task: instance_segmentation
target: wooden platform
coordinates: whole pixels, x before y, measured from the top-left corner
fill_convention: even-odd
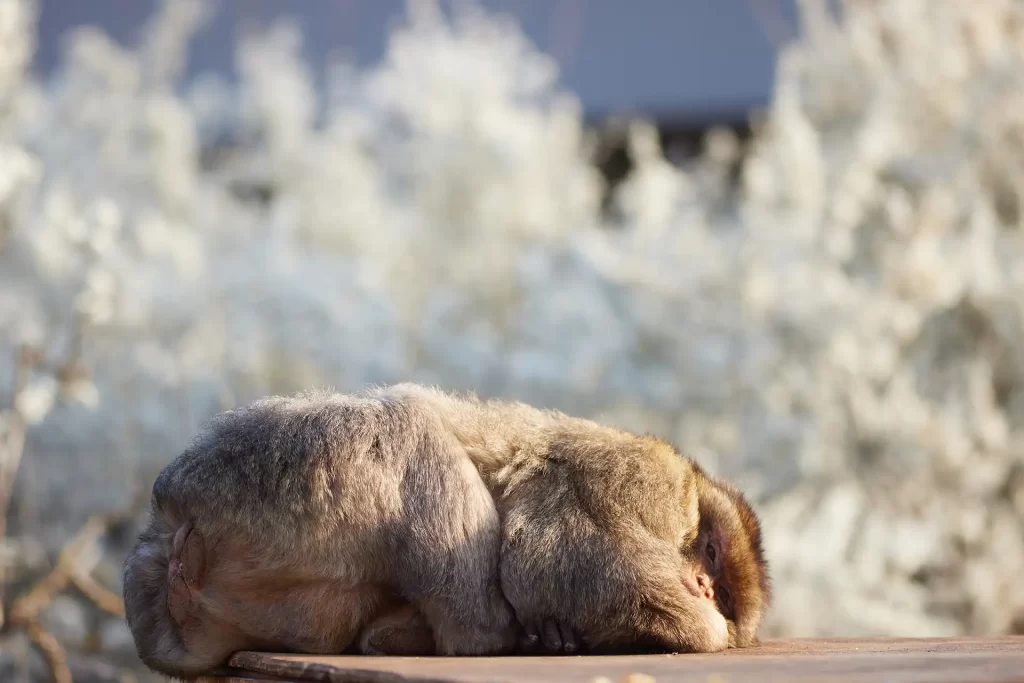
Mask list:
[[[303,656],[240,652],[230,662],[238,671],[237,676],[205,679],[204,683],[248,683],[255,680],[294,683],[326,682],[331,683],[433,683],[437,682],[508,683],[546,682],[589,683],[602,678],[607,682],[633,681],[640,683],[679,681],[710,683],[765,683],[769,681],[823,682],[830,681],[906,683],[940,682],[981,683],[1024,681],[1024,636],[993,638],[911,639],[806,639],[768,641],[756,648],[729,651],[712,655],[673,655],[618,657],[595,657],[405,658]]]

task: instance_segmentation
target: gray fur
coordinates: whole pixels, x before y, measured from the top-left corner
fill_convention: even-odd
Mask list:
[[[154,669],[186,679],[222,664],[234,649],[257,647],[335,653],[379,641],[408,643],[429,632],[437,655],[509,653],[525,625],[555,622],[594,649],[644,646],[681,651],[724,648],[724,621],[685,591],[678,577],[682,567],[680,551],[697,536],[698,484],[706,475],[663,442],[523,405],[454,395],[408,383],[347,395],[323,392],[265,399],[215,417],[160,475],[153,487],[154,518],[124,566],[127,617],[141,657]],[[173,535],[187,524],[201,531],[207,551],[205,577],[186,586],[188,625],[175,624],[168,614],[168,566]],[[400,634],[398,614],[414,614],[408,634]]]

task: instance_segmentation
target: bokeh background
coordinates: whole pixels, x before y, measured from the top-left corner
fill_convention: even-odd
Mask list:
[[[78,681],[156,680],[141,670],[118,608],[121,563],[145,514],[151,481],[211,414],[266,394],[326,386],[350,392],[374,383],[411,380],[529,402],[663,436],[746,489],[762,514],[778,597],[765,636],[1024,634],[1024,3],[1012,0],[776,0],[377,2],[0,0],[0,486],[4,623],[0,636],[0,680],[46,681],[53,671]]]

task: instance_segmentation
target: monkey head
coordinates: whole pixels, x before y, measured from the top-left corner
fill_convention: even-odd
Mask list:
[[[738,489],[727,483],[713,478],[697,468],[697,495],[700,521],[696,538],[683,553],[684,565],[683,582],[694,596],[710,600],[727,621],[730,647],[746,647],[758,644],[757,631],[771,600],[771,587],[767,562],[764,555],[759,519],[749,503]]]

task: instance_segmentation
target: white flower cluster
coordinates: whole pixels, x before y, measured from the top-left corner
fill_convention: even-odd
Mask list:
[[[365,71],[332,64],[329,88],[319,91],[300,55],[301,35],[286,21],[239,41],[237,86],[210,78],[179,84],[188,39],[207,16],[200,0],[165,1],[136,48],[121,47],[93,28],[72,35],[63,68],[45,84],[29,77],[33,7],[27,0],[0,0],[0,359],[0,400],[29,426],[11,531],[57,540],[90,512],[123,504],[169,460],[212,412],[270,393],[322,386],[354,391],[368,383],[412,380],[516,398],[659,433],[749,490],[763,512],[778,597],[767,634],[988,634],[1024,628],[1024,225],[1024,10],[1012,0],[849,2],[839,23],[816,1],[803,2],[804,36],[782,54],[772,104],[747,151],[739,192],[729,193],[727,165],[738,141],[716,132],[702,160],[684,170],[668,163],[649,125],[633,125],[630,141],[635,168],[614,194],[615,221],[601,213],[601,188],[576,100],[557,89],[554,64],[528,44],[515,26],[472,9],[449,21],[431,3],[414,3],[379,65]]]

